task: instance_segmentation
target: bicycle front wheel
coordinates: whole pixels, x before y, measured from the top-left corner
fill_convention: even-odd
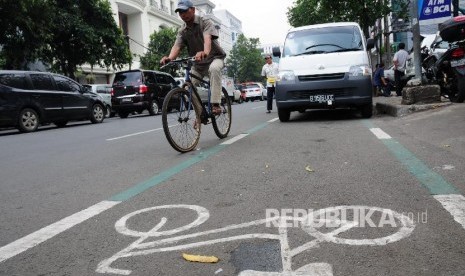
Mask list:
[[[168,93],[164,100],[162,110],[162,119],[163,129],[166,137],[171,146],[176,150],[182,153],[188,152],[194,149],[198,143],[200,136],[201,125],[200,116],[201,111],[199,108],[200,105],[194,93],[191,94],[186,90],[182,88],[175,88]]]
[[[231,128],[232,112],[230,99],[225,89],[223,87],[222,92],[222,97],[220,105],[221,107],[221,114],[219,115],[213,116],[212,120],[212,124],[215,132],[217,136],[221,139],[226,138]]]

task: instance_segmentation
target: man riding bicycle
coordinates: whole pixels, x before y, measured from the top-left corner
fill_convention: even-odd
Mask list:
[[[221,72],[224,65],[224,59],[226,55],[224,51],[220,46],[218,40],[218,31],[211,20],[195,15],[195,8],[190,0],[180,0],[177,5],[175,12],[179,12],[179,15],[185,23],[179,30],[174,44],[171,49],[169,56],[164,56],[159,62],[164,65],[168,62],[177,58],[183,48],[187,45],[188,54],[195,57],[196,63],[192,69],[192,73],[198,76],[204,77],[208,74],[210,81],[211,93],[212,113],[217,116],[222,112],[220,107],[222,86],[221,79]],[[192,83],[197,86],[200,82],[192,77]]]

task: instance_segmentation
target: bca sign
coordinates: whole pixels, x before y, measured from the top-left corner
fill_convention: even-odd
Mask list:
[[[420,23],[427,23],[421,21],[428,21],[427,24],[434,23],[439,23],[443,21],[451,16],[451,0],[418,0],[418,7],[419,17]]]

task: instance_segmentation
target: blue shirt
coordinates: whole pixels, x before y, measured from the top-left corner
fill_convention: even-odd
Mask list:
[[[384,86],[383,82],[382,82],[381,78],[384,78],[384,68],[378,68],[375,72],[373,81],[375,86]]]

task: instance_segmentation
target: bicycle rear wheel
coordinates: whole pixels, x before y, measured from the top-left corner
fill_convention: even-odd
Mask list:
[[[221,139],[227,137],[231,127],[232,114],[231,105],[230,99],[225,89],[223,87],[222,92],[222,97],[220,106],[221,106],[222,111],[220,115],[213,116],[212,120],[212,124],[215,132],[217,136]]]
[[[190,94],[187,90],[189,85],[182,86],[187,89],[180,88],[175,88],[168,93],[164,100],[162,110],[162,117],[163,129],[166,137],[171,146],[176,150],[182,153],[188,152],[194,149],[198,143],[200,136],[201,127],[200,114],[201,112],[200,105],[194,93]]]

